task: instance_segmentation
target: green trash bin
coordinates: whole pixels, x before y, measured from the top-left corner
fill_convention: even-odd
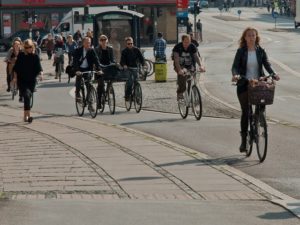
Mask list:
[[[163,62],[159,62],[159,61],[154,63],[155,79],[156,82],[166,82],[167,80],[167,63]]]

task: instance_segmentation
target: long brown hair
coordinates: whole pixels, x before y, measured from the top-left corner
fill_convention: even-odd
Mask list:
[[[259,35],[257,29],[256,29],[252,27],[247,27],[243,32],[243,33],[239,41],[239,44],[240,48],[248,46],[247,45],[246,40],[245,38],[248,31],[254,31],[256,34],[256,39],[255,43],[256,45],[260,45],[260,40],[261,40]]]

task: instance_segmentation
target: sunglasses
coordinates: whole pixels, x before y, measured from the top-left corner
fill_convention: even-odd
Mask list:
[[[127,43],[127,45],[133,45],[133,43]]]
[[[26,49],[30,49],[34,47],[32,46],[28,46],[24,47]]]
[[[100,41],[106,41],[108,39],[100,39]]]

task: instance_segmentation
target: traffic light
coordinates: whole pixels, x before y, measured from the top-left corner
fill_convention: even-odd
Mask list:
[[[88,5],[84,7],[84,15],[87,16],[89,15],[89,5]]]
[[[163,12],[161,8],[157,8],[157,17],[161,17],[163,14]]]
[[[38,17],[35,13],[32,18],[33,23],[37,23],[37,19]]]
[[[23,22],[26,22],[27,24],[29,17],[29,12],[27,11],[23,11]]]
[[[74,22],[77,23],[78,23],[80,19],[78,18],[80,18],[79,13],[79,11],[74,11]]]
[[[196,15],[200,14],[201,10],[200,9],[199,3],[198,2],[194,2],[194,14]]]

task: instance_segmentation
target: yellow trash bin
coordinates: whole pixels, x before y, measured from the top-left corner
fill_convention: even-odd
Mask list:
[[[154,63],[155,79],[156,82],[166,82],[167,80],[167,64],[165,62],[159,63],[161,62],[158,62]]]

